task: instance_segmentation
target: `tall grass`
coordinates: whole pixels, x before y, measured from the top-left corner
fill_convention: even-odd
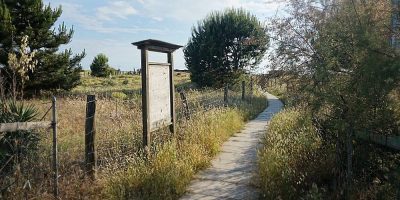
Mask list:
[[[316,129],[312,124],[310,114],[300,109],[292,108],[284,111],[274,116],[270,123],[264,139],[264,148],[259,152],[258,159],[259,182],[262,190],[264,199],[298,199],[307,195],[314,196],[321,196],[324,190],[318,189],[319,185],[331,177],[332,172],[328,169],[332,169],[334,156],[332,148],[324,144]],[[317,193],[315,194],[308,194],[309,191]]]
[[[146,160],[141,153],[142,128],[141,123],[141,107],[140,98],[136,97],[127,97],[117,94],[109,98],[99,98],[96,103],[96,137],[95,142],[98,161],[97,181],[91,182],[86,179],[84,168],[84,132],[86,100],[82,98],[61,98],[57,100],[59,159],[59,188],[61,199],[84,199],[125,198],[129,199],[135,197],[147,199],[163,198],[171,199],[183,194],[185,187],[195,172],[207,166],[213,155],[217,153],[221,144],[232,134],[239,130],[245,121],[253,117],[265,108],[265,98],[259,94],[251,100],[241,101],[239,95],[231,93],[229,107],[222,106],[223,94],[219,91],[204,90],[206,91],[187,91],[188,99],[193,111],[191,119],[186,121],[181,114],[181,103],[177,99],[178,122],[177,133],[173,138],[169,133],[162,131],[152,134],[155,142],[153,149],[153,156]],[[29,198],[52,199],[51,188],[52,184],[51,173],[51,148],[52,140],[50,131],[43,129],[39,143],[38,155],[29,170],[23,169],[24,181],[18,184],[19,190],[14,190],[1,197],[14,199]],[[28,101],[37,106],[43,115],[49,108],[49,103],[47,99],[33,99]],[[27,189],[24,185],[28,180],[32,188]],[[50,120],[50,116],[46,116],[44,120]]]
[[[211,160],[220,149],[222,143],[236,132],[241,129],[246,119],[253,117],[260,111],[265,108],[265,98],[258,98],[253,100],[254,104],[243,104],[239,105],[235,108],[224,108],[214,109],[196,116],[190,120],[180,125],[177,136],[173,138],[168,142],[158,147],[153,156],[147,160],[140,158],[134,159],[132,163],[126,168],[113,173],[104,179],[105,181],[104,197],[108,199],[176,199],[185,193],[185,189],[196,172],[208,166]]]

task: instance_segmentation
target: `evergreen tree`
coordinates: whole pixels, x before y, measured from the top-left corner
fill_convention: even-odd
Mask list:
[[[5,67],[2,74],[7,76],[8,53],[18,53],[18,47],[21,40],[25,35],[29,37],[29,47],[31,52],[36,51],[35,59],[37,60],[37,65],[34,71],[29,71],[29,81],[26,82],[25,90],[40,90],[63,89],[68,90],[79,84],[81,67],[80,64],[81,59],[85,56],[84,52],[80,54],[73,55],[70,49],[63,52],[58,52],[60,45],[69,44],[73,34],[73,29],[67,29],[65,25],[61,24],[56,31],[53,27],[55,23],[62,13],[61,7],[53,9],[49,5],[45,6],[41,0],[0,0],[0,66]],[[10,79],[6,76],[6,80]]]
[[[191,73],[191,80],[202,86],[214,86],[219,87],[227,83],[233,82],[246,72],[256,67],[261,61],[268,47],[269,39],[263,26],[259,21],[257,17],[242,9],[229,9],[223,12],[214,12],[198,24],[198,26],[193,28],[192,36],[184,50],[185,58],[187,66]]]
[[[108,59],[106,55],[104,54],[98,54],[94,59],[90,67],[92,76],[101,77],[106,77],[113,73],[112,72],[115,70],[111,68],[108,63]]]

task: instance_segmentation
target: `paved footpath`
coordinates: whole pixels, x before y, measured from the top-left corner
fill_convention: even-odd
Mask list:
[[[283,104],[274,96],[267,93],[269,106],[255,119],[246,124],[245,128],[227,141],[223,145],[221,153],[212,161],[212,166],[196,175],[195,180],[193,180],[187,190],[187,194],[180,200],[192,200],[199,199],[203,200],[222,199],[239,200],[258,199],[259,195],[258,190],[252,185],[252,180],[256,173],[257,148],[262,147],[260,142],[265,133],[266,127],[271,117],[282,109]]]

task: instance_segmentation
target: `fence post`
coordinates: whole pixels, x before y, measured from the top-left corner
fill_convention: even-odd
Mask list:
[[[253,97],[253,96],[254,92],[253,94],[254,87],[254,83],[253,76],[251,76],[250,85],[250,96]]]
[[[94,95],[88,95],[87,98],[86,113],[85,134],[85,168],[86,172],[93,181],[95,178],[96,163],[95,146],[95,120],[96,100],[96,96]]]
[[[53,187],[53,194],[56,200],[57,199],[58,199],[59,192],[58,189],[58,156],[57,137],[57,125],[56,98],[54,95],[52,98],[52,119],[53,139],[53,145],[52,154],[53,161],[52,165],[53,171],[53,182],[54,180]]]
[[[180,95],[183,105],[184,113],[186,119],[189,120],[190,118],[190,113],[188,104],[186,95],[183,89],[179,89],[178,91]]]
[[[242,81],[242,100],[245,100],[245,81]]]
[[[228,106],[228,85],[225,85],[224,92],[224,102],[225,106]]]

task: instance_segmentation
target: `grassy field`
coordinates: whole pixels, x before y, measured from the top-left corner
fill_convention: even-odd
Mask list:
[[[156,131],[153,135],[152,157],[144,159],[141,145],[142,137],[141,114],[141,104],[139,95],[133,96],[128,94],[123,98],[119,95],[112,95],[106,98],[99,98],[96,103],[96,147],[98,162],[97,181],[92,182],[86,178],[84,170],[84,134],[86,99],[82,96],[58,98],[58,125],[59,177],[60,193],[61,199],[175,199],[184,193],[186,186],[197,171],[209,165],[210,160],[218,151],[221,144],[234,133],[242,128],[243,123],[253,117],[265,108],[265,97],[258,93],[254,98],[242,101],[239,93],[231,92],[229,96],[229,107],[224,107],[223,102],[223,90],[200,90],[190,89],[186,92],[191,111],[191,119],[187,120],[182,115],[182,104],[179,97],[176,101],[178,120],[177,134],[173,136],[166,130]],[[21,166],[22,170],[20,176],[12,178],[19,180],[19,184],[15,184],[7,193],[8,197],[19,198],[51,199],[51,170],[50,166],[52,137],[49,130],[42,130],[40,134],[38,153],[32,156]],[[123,90],[139,89],[140,79],[136,76],[129,78],[124,75],[111,79],[117,84],[113,86],[101,86],[110,79],[90,78],[83,78],[83,85],[76,88],[73,92],[84,93],[91,90],[97,93],[125,94]],[[42,115],[48,110],[50,105],[48,99],[32,99],[27,102],[36,106]],[[181,86],[190,84],[187,74],[177,74],[177,85]],[[33,189],[28,191],[22,187],[28,179]],[[122,82],[128,78],[128,86]],[[50,115],[44,118],[50,121]]]
[[[70,92],[74,93],[87,93],[94,92],[99,93],[103,92],[128,91],[138,91],[141,87],[141,75],[117,75],[110,78],[104,78],[94,77],[88,76],[82,77],[80,85],[75,88]],[[177,87],[183,86],[189,84],[190,84],[190,74],[181,72],[177,72],[179,73],[175,73],[174,80]]]

